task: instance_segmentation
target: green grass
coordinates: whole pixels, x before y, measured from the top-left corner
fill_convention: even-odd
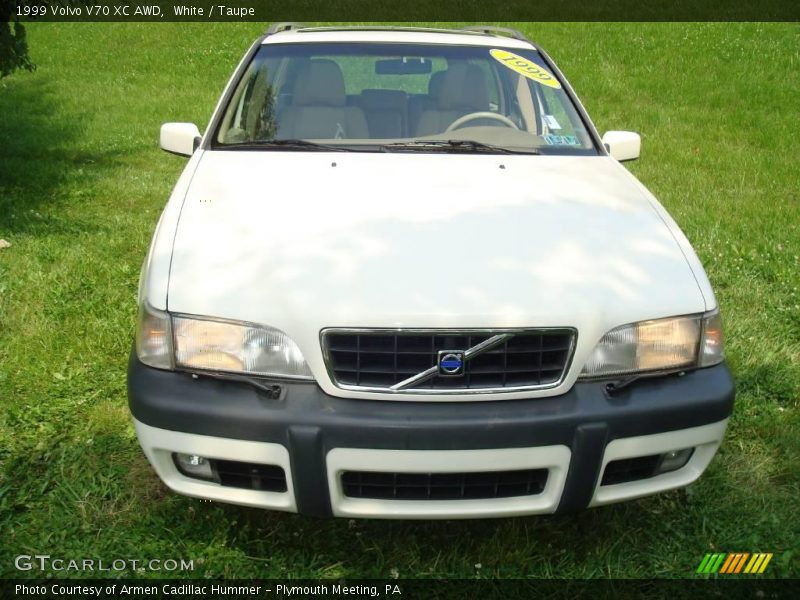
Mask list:
[[[692,241],[708,271],[726,319],[728,359],[738,384],[737,403],[727,438],[706,475],[686,490],[573,515],[464,522],[398,522],[322,520],[202,502],[168,493],[150,469],[137,444],[126,405],[125,372],[134,319],[137,278],[156,220],[185,161],[157,149],[158,126],[164,121],[195,121],[203,127],[231,71],[261,24],[31,24],[27,29],[37,72],[16,74],[0,81],[0,237],[13,243],[0,258],[0,576],[16,576],[11,560],[17,555],[41,553],[67,557],[195,559],[195,576],[328,577],[691,577],[703,554],[714,551],[774,551],[767,575],[800,577],[800,210],[798,192],[800,49],[797,24],[548,24],[520,26],[549,51],[570,79],[600,129],[632,129],[643,134],[643,157],[630,168],[662,201]]]

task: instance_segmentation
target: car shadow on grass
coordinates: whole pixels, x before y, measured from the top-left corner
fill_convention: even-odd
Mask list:
[[[44,74],[22,74],[12,76],[3,82],[0,94],[0,113],[4,118],[0,119],[0,235],[5,236],[17,233],[79,233],[87,229],[88,223],[61,220],[45,213],[55,205],[84,194],[107,168],[114,168],[115,158],[121,156],[118,148],[99,151],[91,148],[87,133],[91,114],[88,107],[79,111],[65,107],[56,85],[44,78]]]

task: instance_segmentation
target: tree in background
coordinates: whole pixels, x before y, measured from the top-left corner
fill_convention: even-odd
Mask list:
[[[0,78],[4,77],[18,69],[24,69],[30,71],[35,68],[28,55],[28,49],[24,26],[20,23],[16,14],[16,0],[0,0]]]

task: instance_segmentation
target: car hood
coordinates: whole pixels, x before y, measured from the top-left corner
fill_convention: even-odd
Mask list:
[[[203,154],[185,199],[175,237],[168,291],[168,310],[267,324],[285,330],[307,354],[318,350],[320,330],[326,327],[468,327],[575,326],[589,349],[606,330],[623,322],[704,311],[704,300],[687,260],[650,199],[626,170],[609,157],[214,151]]]

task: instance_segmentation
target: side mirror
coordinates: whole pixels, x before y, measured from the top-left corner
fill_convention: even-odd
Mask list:
[[[161,126],[160,133],[160,146],[163,150],[177,155],[186,156],[191,156],[199,145],[202,138],[199,129],[195,124],[189,123],[179,123],[166,123]]]
[[[625,131],[607,131],[602,138],[602,141],[611,156],[619,162],[639,159],[641,147],[641,138],[638,133]]]

